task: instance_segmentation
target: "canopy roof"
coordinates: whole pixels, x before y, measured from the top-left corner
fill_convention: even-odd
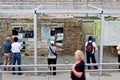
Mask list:
[[[34,13],[35,9],[37,13],[55,13],[59,14],[64,13],[69,14],[69,13],[73,14],[77,13],[81,14],[80,13],[82,14],[83,13],[101,13],[102,10],[104,14],[108,13],[106,14],[113,13],[120,13],[120,7],[119,3],[105,3],[99,4],[101,3],[96,3],[92,4],[91,2],[91,4],[83,3],[76,3],[72,2],[66,3],[60,3],[60,2],[58,3],[54,2],[54,3],[37,5],[0,5],[0,14],[22,14],[20,13],[25,14],[29,14],[27,13],[31,14]]]

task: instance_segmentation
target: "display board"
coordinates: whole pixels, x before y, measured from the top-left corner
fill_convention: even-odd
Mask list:
[[[93,27],[94,33],[94,35],[97,36],[98,42],[97,46],[98,45],[100,45],[100,31],[101,27],[100,29],[101,23],[101,21],[99,20],[94,20],[94,25],[93,23],[94,29]]]
[[[103,34],[103,45],[107,45],[110,46],[108,45],[112,46],[116,46],[120,41],[120,21],[104,21],[103,32],[104,36]]]
[[[102,29],[103,36],[102,34],[103,44],[105,46],[116,46],[119,42],[120,44],[120,21],[104,21],[103,26],[103,31]],[[100,32],[101,30],[100,25],[101,27],[100,22],[101,24],[100,20],[95,20],[94,23],[94,35],[98,37],[98,45],[100,45]]]
[[[50,27],[48,26],[42,26],[41,29],[41,36],[42,42],[48,42],[48,41],[50,37]]]

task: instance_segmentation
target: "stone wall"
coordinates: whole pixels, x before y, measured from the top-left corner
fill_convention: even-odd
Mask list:
[[[64,23],[65,25],[63,27],[64,31],[64,35],[63,44],[61,47],[58,47],[58,52],[61,54],[63,53],[66,54],[73,54],[73,52],[77,49],[81,49],[81,39],[82,31],[81,33],[82,25],[82,21],[81,20],[73,19],[59,19],[55,18],[57,19],[44,19],[40,20],[40,22],[38,20],[38,25],[42,25],[40,23],[54,23],[52,22],[60,24],[58,23]],[[39,42],[41,39],[41,35],[39,35],[40,34],[41,34],[40,30],[41,32],[41,26],[38,26],[38,34],[39,37],[38,38]],[[40,52],[41,54],[41,50],[44,51],[42,49],[37,51],[39,51],[40,51],[39,54]],[[62,52],[60,51],[59,50],[61,50],[62,48]],[[45,51],[45,48],[44,49]]]
[[[12,35],[11,31],[9,27],[10,27],[9,23],[5,23],[3,21],[0,25],[1,25],[0,28],[0,47],[2,44],[4,40],[5,42],[6,37],[8,36],[12,36]]]
[[[83,28],[82,23],[83,25],[82,20],[78,19],[74,19],[68,18],[64,19],[55,18],[51,19],[38,19],[38,25],[37,29],[38,41],[38,55],[46,55],[47,53],[47,45],[48,47],[47,43],[41,42],[41,23],[64,23],[64,27],[63,25],[64,30],[64,34],[63,45],[60,47],[58,47],[58,53],[63,54],[63,53],[66,54],[71,54],[71,55],[73,54],[75,50],[79,49],[83,49],[84,45],[83,42],[84,44],[84,38],[83,38],[85,34],[84,34],[83,30],[84,32],[85,27]],[[3,41],[4,41],[7,36],[11,36],[12,38],[12,28],[13,24],[15,26],[20,25],[22,26],[24,30],[33,30],[33,20],[31,19],[1,19],[2,22],[0,22],[1,23],[0,26],[1,30],[0,28],[0,44],[1,46]],[[34,53],[34,39],[23,38],[24,41],[28,44],[30,45],[26,47],[26,50],[24,54],[33,55]]]
[[[76,51],[74,50],[81,49],[82,46],[81,45],[82,41],[81,43],[82,35],[82,21],[80,20],[75,19],[71,19],[66,21],[66,26],[64,28],[64,34],[65,34],[63,47],[64,47],[66,55],[67,54],[72,54]]]

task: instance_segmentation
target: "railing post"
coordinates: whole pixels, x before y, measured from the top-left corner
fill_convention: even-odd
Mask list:
[[[34,16],[34,22],[33,20],[34,24],[34,62],[35,68],[34,66],[34,71],[37,71],[37,16],[36,9],[33,16]],[[35,75],[37,75],[37,72],[35,72]]]
[[[2,80],[2,66],[0,64],[0,80]]]
[[[100,68],[99,75],[102,75],[102,70],[101,72],[102,66],[102,64],[101,64],[103,61],[103,37],[104,39],[103,34],[103,27],[104,23],[103,25],[104,21],[104,18],[103,11],[101,11],[101,25],[100,38],[100,65],[99,70]]]

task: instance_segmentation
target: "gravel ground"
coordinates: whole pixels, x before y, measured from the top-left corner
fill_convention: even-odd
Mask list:
[[[24,73],[22,76],[22,80],[28,80],[26,79],[33,80],[71,80],[70,77],[70,72],[57,72],[57,75],[55,76],[47,74],[46,72],[44,73],[39,72],[37,76],[36,76],[32,73]],[[74,56],[68,55],[58,55],[57,64],[73,64],[74,62]],[[108,63],[116,63],[117,61],[117,55],[113,55],[112,53],[104,53],[103,58],[103,62]],[[104,77],[100,79],[103,80],[113,80],[113,77],[117,79],[118,78],[119,80],[119,77],[116,77],[116,75],[119,76],[119,74],[112,75],[112,73],[110,72],[103,72],[103,75],[99,77]],[[34,64],[34,56],[26,56],[22,55],[22,64]],[[97,72],[86,72],[86,78],[90,80],[100,80],[98,76],[99,73]],[[10,73],[6,74],[3,74],[3,80],[8,80],[8,78],[12,80],[21,80],[21,76],[13,75]],[[41,56],[39,56],[38,59],[38,64],[47,64],[47,57]],[[64,69],[68,70],[69,68],[69,71],[71,66],[67,67],[69,66],[64,66],[63,68],[59,66],[58,68],[57,66],[57,70],[66,70]],[[38,67],[38,69],[36,70],[41,71],[48,71],[48,67],[47,66],[45,67]],[[118,66],[113,65],[109,66],[109,65],[107,66],[103,66],[103,68],[118,68]],[[27,68],[22,68],[23,72],[25,70],[29,71],[27,70],[32,71],[30,70],[34,71],[34,68],[26,67]]]
[[[74,62],[74,56],[68,55],[58,55],[57,64],[73,64]],[[111,53],[104,53],[103,58],[103,62],[106,63],[117,63],[117,55],[114,54],[114,55]],[[34,64],[34,56],[26,56],[22,55],[22,64]],[[47,57],[41,56],[39,56],[37,60],[38,60],[38,64],[47,64]],[[118,68],[118,66],[116,65],[112,65],[108,66],[110,65],[106,65],[102,67],[105,68]]]
[[[70,64],[74,63],[74,56],[68,55],[58,55],[57,62],[59,64]],[[34,57],[32,56],[24,56],[23,54],[22,59],[22,63],[25,64],[34,64]],[[41,56],[40,56],[36,59],[38,60],[38,64],[47,64],[47,57]]]

